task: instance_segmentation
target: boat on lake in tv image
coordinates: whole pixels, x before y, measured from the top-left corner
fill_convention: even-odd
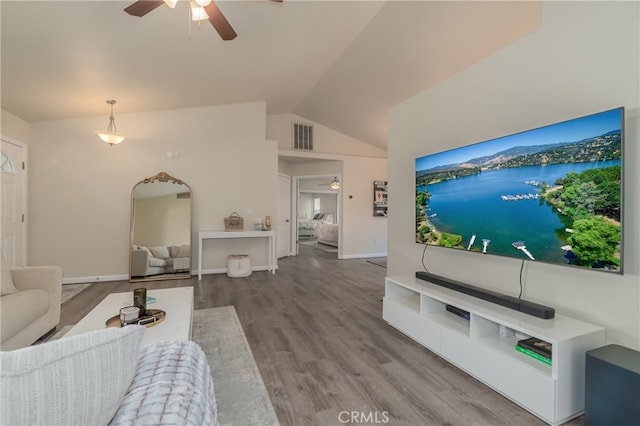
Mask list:
[[[416,194],[416,242],[468,251],[622,274],[623,249],[622,238],[622,181],[624,124],[624,109],[622,107],[418,158],[415,162]]]

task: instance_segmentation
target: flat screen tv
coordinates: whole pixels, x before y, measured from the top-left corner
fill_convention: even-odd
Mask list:
[[[622,180],[624,125],[624,109],[622,107],[418,158],[415,162],[416,190],[416,242],[472,252],[505,256],[529,260],[622,274],[623,247],[622,240]]]

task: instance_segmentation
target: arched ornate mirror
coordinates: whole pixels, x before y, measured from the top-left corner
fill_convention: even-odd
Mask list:
[[[130,282],[191,278],[191,247],[192,195],[189,185],[165,173],[161,173],[138,182],[132,189],[130,244]]]

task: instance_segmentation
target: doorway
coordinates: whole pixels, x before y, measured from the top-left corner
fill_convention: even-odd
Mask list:
[[[295,178],[296,200],[296,225],[295,229],[296,237],[296,247],[295,254],[299,254],[299,245],[301,244],[334,254],[338,257],[341,234],[341,218],[340,188],[334,190],[331,186],[333,180],[341,181],[338,175],[316,175],[314,176],[299,176]]]
[[[291,177],[279,173],[278,178],[278,199],[277,234],[277,258],[285,257],[290,255],[291,227]]]

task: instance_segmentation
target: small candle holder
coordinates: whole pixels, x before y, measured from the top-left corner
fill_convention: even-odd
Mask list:
[[[140,311],[138,307],[134,306],[128,306],[120,309],[120,323],[121,327],[128,325],[137,321],[140,315]]]

